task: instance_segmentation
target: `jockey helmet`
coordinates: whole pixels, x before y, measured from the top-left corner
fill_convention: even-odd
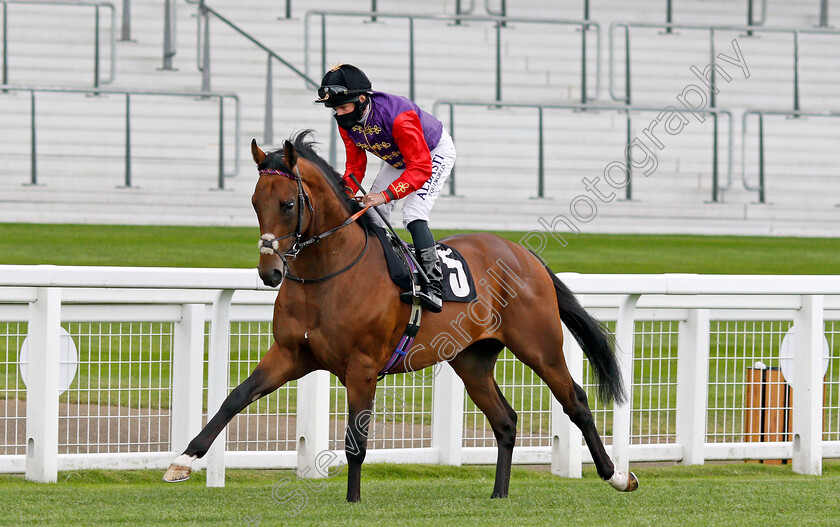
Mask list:
[[[352,102],[358,102],[360,95],[370,93],[371,89],[371,82],[362,70],[349,64],[340,64],[327,71],[318,90],[318,98],[315,102],[322,103],[331,108]]]

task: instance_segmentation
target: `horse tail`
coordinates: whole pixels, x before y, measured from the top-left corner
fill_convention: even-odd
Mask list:
[[[561,319],[566,325],[580,345],[594,370],[598,383],[598,395],[601,400],[607,402],[613,400],[620,404],[626,400],[626,395],[618,363],[615,356],[615,338],[605,325],[587,313],[571,291],[546,264],[547,270],[554,284]]]

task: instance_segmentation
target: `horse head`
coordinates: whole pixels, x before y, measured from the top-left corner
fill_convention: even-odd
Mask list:
[[[259,176],[252,198],[252,203],[258,218],[261,236],[259,244],[260,256],[258,267],[259,274],[264,283],[272,288],[281,284],[288,270],[288,262],[296,257],[304,233],[308,232],[312,221],[314,210],[307,186],[301,175],[314,168],[298,162],[298,156],[294,145],[286,139],[283,149],[268,153],[261,150],[254,139],[251,148],[253,158],[259,171]]]

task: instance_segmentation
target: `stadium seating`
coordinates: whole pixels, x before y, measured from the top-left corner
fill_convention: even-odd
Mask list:
[[[263,144],[267,54],[218,19],[210,19],[211,91],[236,93],[241,101],[240,174],[225,180],[227,191],[215,191],[218,169],[219,104],[215,100],[153,96],[132,96],[132,189],[117,189],[124,183],[125,99],[120,95],[37,94],[38,187],[24,186],[30,179],[30,110],[28,93],[0,93],[0,221],[33,221],[255,225],[249,199],[255,178],[245,142],[254,137]],[[732,185],[712,204],[712,124],[693,121],[678,135],[667,137],[655,172],[646,177],[635,169],[631,201],[621,201],[623,189],[607,204],[599,200],[593,221],[575,221],[581,232],[668,232],[818,235],[838,235],[840,183],[835,168],[840,160],[840,118],[764,118],[766,204],[758,204],[758,192],[746,189],[741,180],[741,114],[746,108],[793,109],[792,35],[716,31],[716,52],[733,55],[732,40],[736,39],[751,71],[748,79],[726,64],[733,81],[719,83],[717,107],[733,110]],[[454,108],[454,134],[459,153],[455,176],[456,195],[440,198],[433,217],[435,227],[536,230],[559,215],[571,216],[570,203],[579,195],[594,197],[581,179],[598,177],[610,161],[622,161],[627,140],[626,115],[615,110],[544,110],[545,199],[537,199],[538,138],[536,110],[488,107]],[[9,4],[9,82],[16,85],[91,86],[93,77],[92,8]],[[415,20],[415,99],[429,111],[437,99],[493,100],[495,96],[495,24],[473,20],[459,25],[444,20]],[[580,101],[580,33],[573,27],[510,22],[501,30],[502,96],[503,101],[563,103]],[[115,88],[184,91],[201,90],[196,41],[196,5],[177,2],[177,49],[172,70],[162,71],[163,5],[155,0],[131,0],[131,42],[117,42]],[[631,33],[632,102],[655,110],[674,104],[682,88],[699,81],[688,68],[709,63],[709,32],[632,28]],[[377,89],[409,94],[408,21],[399,19],[327,17],[327,63],[350,62],[365,68]],[[292,1],[292,20],[282,20],[283,6],[254,1],[210,0],[208,4],[299,69],[305,67],[304,14],[310,3]],[[272,77],[274,144],[301,128],[313,128],[327,157],[331,122],[327,111],[312,104],[313,94],[299,77],[274,60]],[[802,110],[839,110],[837,36],[801,34],[800,39],[800,101]],[[602,51],[600,105],[620,105],[609,94],[609,30],[612,22],[665,22],[664,1],[645,0],[632,4],[611,0],[591,3],[590,19],[600,25]],[[746,2],[716,1],[674,2],[673,21],[678,24],[742,25],[746,20]],[[818,20],[818,1],[768,1],[765,26],[814,27]],[[508,4],[509,18],[581,19],[582,1],[529,0]],[[454,1],[385,2],[377,2],[380,12],[453,13]],[[309,75],[317,80],[321,74],[320,18],[310,17]],[[758,184],[756,118],[749,121],[747,179],[751,189]],[[722,119],[718,134],[720,184],[727,184],[728,124]],[[624,33],[617,28],[615,47],[616,92],[624,93]],[[589,31],[587,52],[588,92],[596,91],[595,30]],[[233,171],[233,107],[225,110],[225,165]],[[633,112],[631,136],[640,135],[657,112]],[[317,3],[318,10],[359,10],[359,2],[328,0]],[[103,77],[107,75],[110,20],[102,14]],[[440,107],[439,116],[449,126],[449,108]],[[474,14],[485,14],[483,2],[475,2]],[[339,146],[336,159],[341,167],[344,154]]]

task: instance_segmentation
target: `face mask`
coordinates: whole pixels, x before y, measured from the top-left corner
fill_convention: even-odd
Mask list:
[[[354,110],[346,114],[341,115],[335,114],[334,117],[339,127],[349,131],[353,126],[361,120],[369,100],[367,97],[364,103],[356,102]]]

